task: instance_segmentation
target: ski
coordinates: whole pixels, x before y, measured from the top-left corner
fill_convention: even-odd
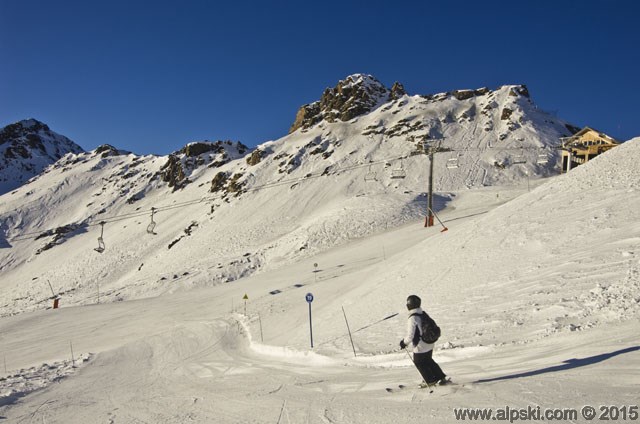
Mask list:
[[[390,393],[398,392],[410,388],[410,387],[406,385],[402,384],[400,384],[396,387],[386,387],[385,390]],[[436,385],[425,385],[421,384],[414,387],[412,386],[411,388],[420,389],[428,388],[429,389],[429,393],[433,393],[433,389]]]
[[[435,388],[439,386],[443,387],[456,386],[458,385],[452,382],[448,377],[443,383],[438,383],[429,385],[423,382],[414,387],[417,389],[428,389],[428,393],[433,393]],[[410,388],[413,388],[413,386],[408,386],[404,384],[400,384],[396,387],[386,387],[385,390],[390,393],[397,392]]]
[[[385,390],[390,393],[396,392],[402,390],[406,388],[406,386],[402,384],[401,384],[396,387],[386,387]]]

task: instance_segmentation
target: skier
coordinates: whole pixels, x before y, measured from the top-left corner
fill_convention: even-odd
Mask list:
[[[413,362],[425,381],[420,386],[444,385],[451,382],[446,376],[437,363],[433,360],[432,356],[434,344],[425,342],[421,338],[421,323],[423,311],[421,308],[421,299],[415,295],[410,295],[407,299],[407,307],[409,314],[407,332],[405,338],[400,341],[400,348],[405,349],[409,346],[413,346]]]

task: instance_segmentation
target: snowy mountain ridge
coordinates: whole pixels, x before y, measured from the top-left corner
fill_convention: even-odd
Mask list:
[[[52,295],[46,284],[24,285],[25,281],[55,280],[80,303],[98,282],[115,299],[125,299],[193,287],[234,281],[257,272],[279,267],[325,250],[424,217],[429,166],[424,144],[437,146],[434,182],[437,209],[456,196],[456,191],[499,185],[526,187],[529,181],[557,174],[557,138],[570,134],[569,125],[537,109],[524,86],[505,86],[495,90],[462,90],[430,96],[389,97],[394,90],[387,89],[371,77],[356,75],[345,79],[327,96],[350,111],[361,97],[372,100],[371,108],[346,121],[324,114],[318,122],[301,127],[286,136],[250,149],[238,142],[193,143],[167,156],[139,156],[104,145],[91,152],[69,154],[29,183],[2,198],[0,209],[4,221],[0,236],[0,268],[5,276],[7,312],[26,309],[16,298],[36,309]],[[102,255],[94,251],[99,236],[107,247]],[[54,266],[61,254],[66,258],[64,268]]]

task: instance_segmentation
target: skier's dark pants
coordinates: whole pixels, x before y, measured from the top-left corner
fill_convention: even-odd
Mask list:
[[[426,383],[431,384],[435,383],[440,380],[445,378],[446,376],[441,369],[438,364],[432,358],[433,350],[423,353],[414,353],[413,360],[418,370]]]

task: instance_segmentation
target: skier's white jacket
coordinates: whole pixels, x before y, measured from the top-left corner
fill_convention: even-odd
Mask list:
[[[404,342],[407,347],[412,349],[412,353],[425,353],[430,351],[434,348],[434,344],[427,343],[421,340],[421,317],[423,311],[420,307],[415,309],[409,310],[408,314],[409,316],[406,335],[404,339]]]

